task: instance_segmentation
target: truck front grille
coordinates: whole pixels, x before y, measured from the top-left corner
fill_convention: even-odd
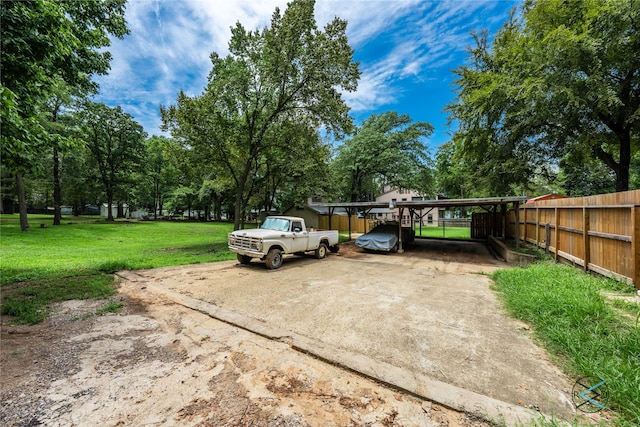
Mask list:
[[[234,236],[232,234],[229,238],[229,246],[235,248],[256,251],[261,251],[261,239],[257,238],[242,236]]]

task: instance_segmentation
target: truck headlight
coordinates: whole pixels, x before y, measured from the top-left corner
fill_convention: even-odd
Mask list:
[[[259,240],[256,245],[257,251],[261,252],[263,247],[263,243],[262,240]]]

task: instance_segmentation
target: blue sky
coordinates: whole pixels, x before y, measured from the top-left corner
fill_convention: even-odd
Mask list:
[[[322,26],[337,16],[348,21],[347,34],[362,73],[357,92],[344,94],[345,99],[357,124],[374,113],[393,111],[411,116],[414,121],[427,121],[435,127],[435,132],[427,141],[433,155],[439,145],[449,140],[452,129],[447,127],[447,115],[441,110],[454,99],[452,82],[455,77],[451,71],[464,63],[467,57],[466,49],[472,42],[471,32],[487,29],[492,35],[508,17],[510,10],[520,4],[520,0],[316,0],[315,12],[318,26]],[[209,55],[214,51],[223,56],[227,55],[231,27],[238,21],[247,29],[263,28],[268,25],[275,7],[286,8],[287,0],[128,0],[126,16],[131,33],[122,40],[114,39],[109,49],[113,56],[110,74],[96,78],[102,89],[96,100],[112,106],[120,106],[142,124],[148,134],[161,134],[159,107],[174,104],[178,93],[181,89],[190,95],[199,95],[204,89],[211,66]]]

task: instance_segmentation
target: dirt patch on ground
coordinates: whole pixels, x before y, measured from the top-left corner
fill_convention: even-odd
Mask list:
[[[0,426],[159,425],[208,426],[485,426],[483,421],[389,389],[376,383],[292,350],[287,344],[268,340],[175,304],[171,304],[139,287],[124,283],[118,296],[124,304],[124,311],[117,315],[91,316],[105,301],[72,301],[54,306],[52,318],[36,326],[13,326],[9,317],[3,317],[0,352],[1,366],[0,378],[1,390]]]

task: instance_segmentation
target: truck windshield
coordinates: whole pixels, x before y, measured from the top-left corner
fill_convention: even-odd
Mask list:
[[[266,218],[264,222],[260,227],[262,229],[268,229],[278,231],[289,231],[290,225],[290,221],[286,219],[278,218]]]

